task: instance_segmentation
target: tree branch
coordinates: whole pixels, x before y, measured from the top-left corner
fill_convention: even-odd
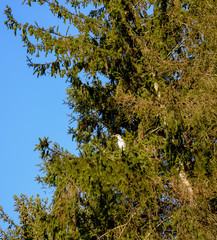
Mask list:
[[[163,223],[171,218],[171,216],[168,218],[167,218],[159,223],[155,228],[148,233],[144,239],[145,240],[149,238],[149,237],[153,232],[154,231]]]
[[[132,219],[133,218],[133,214],[132,213],[129,219],[125,224],[121,225],[118,226],[110,230],[111,231],[113,231],[119,228],[120,228],[124,227],[119,236],[118,239],[120,239],[121,235],[122,235],[124,230],[125,230],[126,227]],[[107,232],[105,233],[98,238],[98,240],[107,235],[109,233]]]

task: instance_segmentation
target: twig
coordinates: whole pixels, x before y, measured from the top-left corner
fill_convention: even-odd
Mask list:
[[[68,157],[70,156],[70,154],[66,154],[62,152],[58,151],[60,150],[53,149],[49,147],[47,147],[48,150],[61,156]]]
[[[127,222],[125,224],[121,225],[118,226],[110,230],[110,231],[114,231],[114,230],[119,228],[124,227],[119,236],[118,238],[119,240],[121,236],[126,227],[129,223],[131,220],[133,216],[132,214],[131,216]],[[98,240],[107,235],[109,233],[107,232],[105,233],[98,238]]]
[[[156,129],[150,128],[145,132],[145,135],[149,133],[151,134],[155,132],[157,132],[161,129],[162,129],[161,125],[160,127],[154,128]],[[151,130],[152,129],[154,130]]]
[[[153,230],[150,230],[152,231],[148,233],[144,239],[145,240],[149,238],[149,237],[153,232],[154,231],[164,222],[170,219],[172,217],[168,217],[170,218],[167,218],[159,223]]]
[[[124,224],[124,227],[119,236],[119,240],[124,231],[126,227],[131,220],[133,216],[132,214],[131,216],[128,221],[128,222]]]
[[[180,43],[179,43],[168,53],[167,57],[170,57],[174,51],[178,49],[178,48],[182,46],[182,45],[185,40],[184,38]]]

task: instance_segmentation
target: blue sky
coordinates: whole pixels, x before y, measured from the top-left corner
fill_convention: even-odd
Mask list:
[[[39,169],[36,164],[40,163],[39,154],[34,152],[35,144],[38,143],[38,137],[47,137],[51,140],[59,143],[62,147],[66,148],[74,154],[76,150],[76,145],[71,141],[71,136],[67,134],[69,119],[66,114],[71,112],[63,102],[65,96],[65,90],[67,86],[64,79],[56,78],[50,78],[49,76],[38,78],[32,75],[33,71],[26,65],[26,50],[23,46],[19,36],[15,37],[12,31],[8,30],[4,23],[6,19],[3,13],[7,4],[11,7],[16,18],[24,23],[37,21],[41,25],[57,25],[55,18],[49,15],[49,11],[45,8],[37,6],[32,8],[21,5],[22,0],[0,0],[0,30],[1,36],[0,40],[1,52],[1,58],[0,62],[1,66],[0,109],[1,109],[0,128],[1,135],[0,142],[0,148],[1,152],[0,159],[1,164],[0,185],[0,204],[9,215],[16,218],[14,211],[14,207],[13,194],[19,195],[23,193],[29,196],[39,193],[43,197],[47,196],[35,180]]]

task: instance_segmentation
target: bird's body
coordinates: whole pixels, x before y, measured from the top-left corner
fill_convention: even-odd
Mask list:
[[[121,150],[125,150],[126,149],[126,145],[123,139],[119,134],[115,134],[114,136],[116,136],[118,140],[118,146]]]

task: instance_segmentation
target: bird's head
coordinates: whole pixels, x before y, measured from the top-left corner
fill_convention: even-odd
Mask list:
[[[115,135],[112,135],[112,137],[116,137],[121,140],[122,139],[121,135],[117,134],[113,134]]]

